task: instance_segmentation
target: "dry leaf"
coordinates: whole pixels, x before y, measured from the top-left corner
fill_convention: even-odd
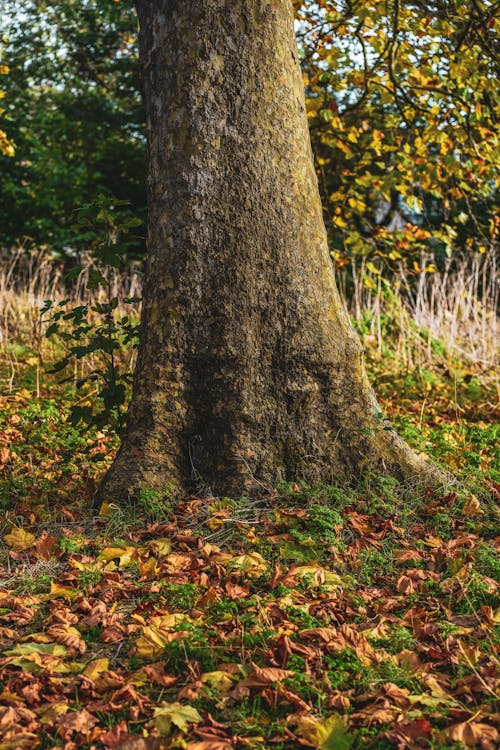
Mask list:
[[[31,533],[20,527],[14,527],[10,533],[4,536],[4,539],[7,545],[16,552],[21,552],[27,550],[35,545],[36,537]]]
[[[486,723],[474,722],[469,722],[465,721],[454,725],[446,729],[445,732],[449,738],[456,742],[461,742],[469,746],[473,746],[482,741],[495,742],[498,740],[498,732],[496,728]]]
[[[176,727],[182,732],[187,734],[190,724],[201,722],[202,718],[196,709],[190,706],[176,702],[171,704],[167,704],[163,706],[154,708],[154,717],[153,721],[154,725],[162,735],[167,735],[171,734],[172,726]]]

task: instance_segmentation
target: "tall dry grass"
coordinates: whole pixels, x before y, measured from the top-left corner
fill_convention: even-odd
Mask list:
[[[390,348],[405,367],[428,364],[439,356],[450,359],[463,359],[485,369],[492,368],[498,363],[499,347],[499,317],[500,280],[497,254],[492,251],[484,254],[469,254],[446,259],[441,267],[430,272],[425,270],[432,266],[433,258],[429,255],[421,255],[418,273],[401,263],[391,279],[384,278],[382,266],[362,258],[353,259],[350,269],[342,269],[338,274],[339,287],[348,311],[369,342],[375,345],[380,355]]]
[[[390,281],[374,271],[364,258],[353,259],[351,267],[338,272],[339,288],[345,304],[367,344],[382,356],[389,350],[404,368],[430,364],[437,359],[462,359],[476,364],[479,369],[492,369],[498,362],[498,306],[500,287],[497,258],[494,253],[457,257],[446,261],[443,267],[432,272],[409,273],[402,263]],[[91,258],[84,259],[83,270],[75,281],[68,286],[63,265],[55,261],[43,250],[28,252],[21,247],[0,257],[0,375],[3,387],[12,388],[18,371],[26,363],[37,363],[38,377],[43,377],[46,365],[61,355],[61,341],[44,338],[44,325],[40,317],[40,310],[46,300],[68,300],[68,305],[96,303],[105,299],[106,290],[88,290],[87,281],[92,265]],[[113,272],[110,278],[110,294],[119,298],[141,296],[141,281],[137,274]],[[92,369],[92,362],[82,362],[74,372],[75,378],[81,377],[86,367]],[[123,314],[139,314],[139,304],[131,309],[129,304]],[[428,267],[431,257],[421,257],[421,269]],[[133,357],[129,354],[124,358],[128,366],[133,367]]]
[[[70,283],[66,281],[67,270],[62,263],[56,261],[44,250],[27,252],[22,246],[0,257],[0,385],[12,389],[19,369],[28,364],[37,366],[37,391],[47,365],[60,358],[63,353],[63,342],[56,337],[48,339],[44,335],[49,318],[42,319],[41,310],[46,300],[51,300],[56,303],[66,299],[68,308],[85,303],[91,307],[97,303],[106,301],[108,295],[122,299],[141,296],[142,286],[140,276],[136,273],[121,273],[113,269],[108,272],[109,288],[88,289],[89,274],[94,267],[91,257],[81,258],[83,269],[76,279]],[[95,367],[98,354],[80,362],[75,362],[74,379],[79,379]],[[123,313],[132,316],[140,314],[140,303],[129,303]],[[127,352],[123,359],[127,367],[132,368],[134,361],[133,352]]]

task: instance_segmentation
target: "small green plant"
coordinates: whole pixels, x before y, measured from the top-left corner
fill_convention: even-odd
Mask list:
[[[127,244],[123,239],[135,227],[142,223],[126,209],[124,201],[112,201],[106,196],[100,195],[94,204],[83,206],[78,223],[81,231],[76,244],[92,250],[93,264],[87,271],[86,289],[104,291],[103,299],[96,297],[94,304],[81,304],[70,308],[68,298],[56,303],[52,300],[46,300],[41,312],[42,317],[50,312],[50,323],[45,333],[46,338],[56,335],[66,348],[66,355],[55,364],[51,372],[56,373],[65,370],[70,364],[82,360],[90,363],[90,372],[76,379],[76,388],[81,389],[91,384],[96,385],[100,408],[85,403],[72,405],[70,412],[72,424],[82,422],[99,427],[110,425],[119,432],[125,427],[125,406],[131,375],[129,369],[120,365],[118,353],[128,347],[137,345],[138,323],[132,315],[122,315],[124,305],[131,305],[141,301],[135,297],[118,298],[114,293],[112,280],[117,270],[121,268]],[[68,282],[81,275],[82,266],[77,264],[67,276]]]
[[[175,672],[179,672],[185,669],[190,662],[199,662],[203,671],[214,671],[217,666],[218,658],[210,644],[207,635],[207,630],[200,627],[193,627],[185,637],[179,640],[174,640],[167,645],[164,652],[164,660],[166,665]],[[186,627],[184,623],[182,627]]]
[[[101,581],[103,574],[102,570],[94,569],[90,568],[90,569],[81,570],[78,574],[78,582],[81,587],[86,589],[90,589],[96,585]]]
[[[138,502],[139,509],[154,521],[158,521],[165,520],[172,511],[172,497],[175,491],[173,486],[167,485],[165,489],[162,493],[151,489],[142,489],[139,495]]]
[[[187,612],[193,607],[200,592],[199,586],[190,583],[176,584],[167,584],[162,587],[162,594],[165,598],[170,609],[177,612]]]
[[[49,572],[41,572],[27,571],[22,574],[17,576],[13,581],[13,587],[17,594],[39,594],[48,591],[53,577]]]

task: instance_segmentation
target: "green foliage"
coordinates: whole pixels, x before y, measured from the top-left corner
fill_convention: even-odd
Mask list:
[[[138,500],[138,504],[140,511],[152,520],[161,521],[166,519],[172,511],[172,499],[174,496],[174,487],[172,485],[166,487],[163,493],[152,490],[145,489],[141,490]]]
[[[375,291],[382,275],[403,260],[416,272],[432,272],[435,264],[460,248],[484,252],[494,246],[499,223],[495,215],[496,154],[498,149],[497,121],[500,102],[495,84],[495,41],[498,37],[499,22],[492,3],[461,0],[448,3],[401,3],[397,0],[354,3],[307,0],[295,3],[313,146],[333,256],[339,268],[348,268],[351,256],[369,257],[364,283]],[[433,262],[421,264],[421,253],[431,253]]]
[[[402,259],[415,274],[428,272],[457,250],[484,252],[495,245],[499,224],[495,214],[498,101],[494,51],[499,22],[489,2],[465,0],[441,3],[332,2],[328,0],[304,0],[294,2],[312,139],[332,254],[350,289],[354,283],[348,261],[357,255],[365,258],[363,285],[375,290]],[[16,242],[27,236],[66,254],[73,255],[77,210],[100,193],[130,202],[139,217],[145,217],[145,127],[139,87],[137,25],[132,3],[97,0],[47,2],[43,0],[0,0],[6,23],[4,82],[9,137],[17,143],[15,157],[1,157],[0,214],[4,244]],[[136,237],[126,251],[131,255],[142,254],[143,241]],[[422,252],[433,257],[422,262]]]
[[[97,0],[47,2],[42,0],[0,0],[0,12],[3,21],[4,55],[10,71],[3,84],[9,136],[17,144],[14,157],[0,157],[0,207],[1,243],[7,245],[31,239],[38,246],[45,245],[65,256],[74,256],[77,213],[82,206],[93,202],[98,194],[107,194],[111,200],[126,200],[143,221],[145,216],[145,150],[144,117],[140,96],[137,57],[137,23],[132,3]],[[137,236],[128,249],[130,253],[143,254],[143,239]]]
[[[130,370],[120,365],[117,355],[122,349],[137,345],[138,322],[129,316],[120,314],[124,306],[136,303],[138,298],[118,298],[113,292],[113,270],[119,268],[126,246],[121,244],[122,237],[140,222],[119,201],[110,205],[104,196],[99,196],[95,204],[83,208],[79,222],[82,232],[79,239],[93,250],[94,266],[89,270],[87,285],[88,289],[101,289],[105,295],[102,301],[98,299],[93,305],[83,304],[72,307],[68,306],[68,298],[55,304],[52,300],[47,300],[42,310],[42,315],[50,313],[49,324],[45,333],[46,337],[57,336],[66,348],[66,354],[55,366],[52,372],[63,371],[76,360],[92,360],[93,366],[90,372],[76,381],[77,388],[87,387],[91,383],[96,385],[101,407],[97,412],[88,404],[74,404],[71,408],[71,422],[76,425],[81,421],[99,427],[110,425],[116,430],[121,431],[126,423],[124,410],[131,378]],[[75,266],[69,275],[69,279],[77,277],[83,269],[79,266]]]

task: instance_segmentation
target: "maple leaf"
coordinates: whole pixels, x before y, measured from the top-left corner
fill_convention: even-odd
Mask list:
[[[35,545],[36,537],[31,533],[20,527],[14,527],[10,533],[4,536],[4,539],[7,545],[16,552],[21,552],[27,550]]]
[[[173,725],[182,732],[187,734],[190,724],[202,722],[202,718],[195,708],[176,702],[162,706],[154,708],[154,716],[153,721],[154,725],[162,735],[167,735],[171,734]]]

